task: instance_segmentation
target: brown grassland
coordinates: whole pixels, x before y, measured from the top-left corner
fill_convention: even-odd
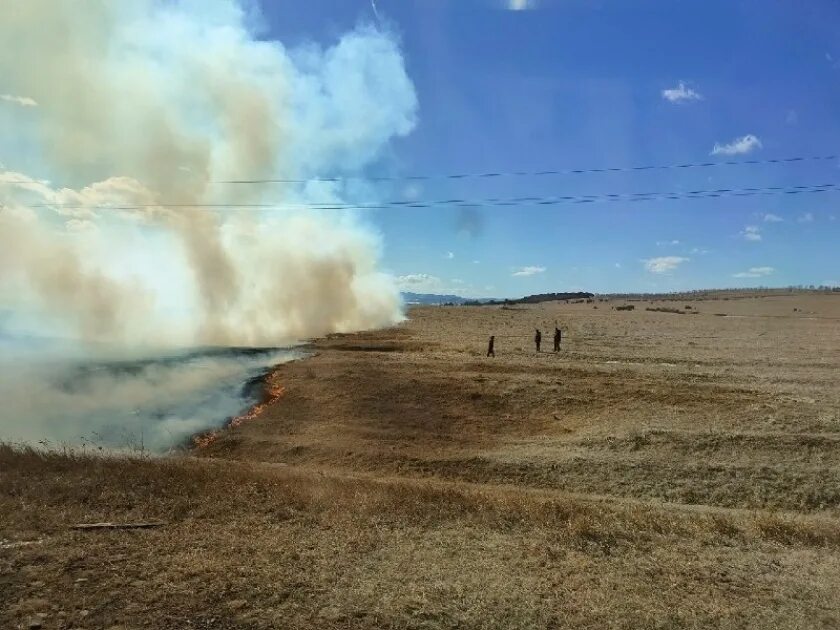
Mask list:
[[[635,303],[635,311],[612,310],[625,301],[517,306],[413,308],[406,323],[392,329],[316,340],[311,358],[279,366],[269,379],[286,393],[253,420],[223,432],[208,446],[179,456],[118,458],[0,446],[0,628],[839,628],[840,612],[840,295],[793,295]],[[101,521],[161,521],[154,529],[77,531],[72,524]],[[562,350],[551,352],[554,321],[564,329]],[[484,357],[488,335],[497,335],[496,358]],[[543,353],[533,351],[533,328],[543,329]],[[645,308],[674,308],[699,314],[683,314]]]

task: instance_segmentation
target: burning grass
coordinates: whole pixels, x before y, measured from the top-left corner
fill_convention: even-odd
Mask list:
[[[278,401],[285,393],[285,388],[278,384],[270,382],[270,374],[262,378],[262,393],[260,402],[253,405],[244,413],[230,419],[222,429],[216,429],[200,433],[192,437],[192,444],[195,448],[202,449],[209,447],[217,441],[222,431],[236,429],[246,422],[254,420],[270,405]]]

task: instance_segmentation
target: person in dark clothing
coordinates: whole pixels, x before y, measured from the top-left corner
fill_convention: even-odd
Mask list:
[[[540,353],[541,339],[542,337],[540,329],[536,329],[535,337],[534,339],[536,347],[536,351]]]
[[[495,357],[494,347],[495,337],[496,336],[490,336],[488,347],[487,356],[490,357]]]
[[[560,346],[562,339],[562,331],[555,326],[554,339],[554,351],[557,352],[560,350]]]

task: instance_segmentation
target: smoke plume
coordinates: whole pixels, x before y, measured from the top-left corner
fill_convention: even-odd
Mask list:
[[[372,27],[359,26],[325,48],[312,43],[291,48],[258,36],[252,0],[28,0],[6,3],[0,29],[0,230],[0,439],[72,441],[94,434],[108,446],[119,445],[122,435],[160,450],[243,409],[252,398],[241,390],[243,383],[289,355],[203,354],[171,359],[175,348],[217,346],[275,347],[332,331],[349,331],[391,324],[402,316],[394,279],[378,271],[379,239],[357,213],[306,209],[310,203],[373,202],[378,192],[369,186],[322,180],[356,174],[386,157],[389,141],[414,129],[417,101],[395,37]],[[258,179],[296,180],[280,184],[233,185],[219,182]]]
[[[391,278],[377,272],[378,238],[356,215],[299,209],[309,203],[369,200],[374,191],[314,179],[357,173],[382,156],[390,139],[409,133],[415,124],[416,98],[395,38],[370,27],[358,27],[326,49],[310,43],[290,50],[278,42],[259,39],[249,28],[254,18],[235,0],[133,0],[119,1],[26,0],[5,11],[0,26],[0,91],[33,100],[39,107],[0,106],[0,126],[5,140],[0,178],[0,306],[59,334],[133,345],[274,345],[331,331],[345,331],[389,324],[401,316],[398,294]],[[312,180],[301,184],[229,185],[219,181],[269,179]],[[247,206],[269,203],[286,208],[266,210]]]

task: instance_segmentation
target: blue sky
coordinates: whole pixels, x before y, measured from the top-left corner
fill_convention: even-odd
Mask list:
[[[237,144],[239,132],[217,137],[218,119],[208,123],[194,107],[206,90],[182,51],[205,32],[240,34],[242,49],[235,66],[245,82],[290,109],[265,117],[260,134],[272,133],[270,159],[245,161],[236,177],[331,177],[347,173],[397,179],[381,184],[353,181],[345,188],[310,181],[295,194],[306,201],[334,194],[351,202],[542,197],[840,184],[840,160],[566,175],[447,179],[445,174],[604,168],[840,155],[840,4],[833,0],[704,0],[340,0],[215,0],[144,3],[176,7],[178,19],[133,28],[131,4],[117,14],[125,23],[98,74],[85,68],[91,81],[123,106],[96,111],[100,101],[75,84],[61,45],[47,35],[15,39],[12,26],[0,96],[4,167],[76,189],[111,176],[132,176],[158,190],[157,172],[176,172],[166,180],[181,186],[183,150],[208,145],[218,162]],[[663,291],[717,287],[839,284],[840,193],[623,201],[587,204],[401,208],[362,211],[362,218],[380,237],[382,270],[398,278],[402,290],[497,297],[582,289],[598,292]],[[147,123],[168,115],[187,143],[165,151],[165,170],[144,159],[157,146]],[[228,59],[224,47],[202,51],[201,60],[227,77],[243,104],[246,100],[234,74],[217,67]],[[65,10],[61,14],[86,42],[92,14]],[[239,3],[254,7],[249,23],[260,42],[238,32]],[[136,28],[144,47],[120,48],[119,41]],[[176,24],[194,39],[157,33]],[[135,77],[154,78],[153,88],[140,91]],[[41,68],[39,73],[16,72],[27,64]],[[149,141],[123,131],[142,128]],[[259,192],[272,199],[280,189],[267,187]],[[151,263],[153,275],[172,275]],[[430,175],[420,182],[401,178]],[[100,56],[91,44],[84,53]]]
[[[570,1],[474,0],[377,0],[378,22],[370,2],[314,0],[306,3],[280,1],[263,7],[266,35],[292,46],[310,40],[327,44],[361,22],[374,22],[397,33],[419,101],[418,125],[412,134],[393,143],[388,172],[408,175],[625,166],[835,154],[840,144],[840,4],[833,2],[703,1]],[[378,211],[369,217],[383,234],[384,267],[402,278],[406,289],[479,295],[515,295],[544,291],[582,289],[597,291],[668,290],[708,287],[840,283],[838,193],[811,194],[571,206],[484,208],[468,213],[450,208]],[[396,184],[384,194],[387,198],[480,198],[754,187],[834,183],[840,178],[840,164],[835,161],[650,172]],[[731,152],[710,156],[716,144]]]

